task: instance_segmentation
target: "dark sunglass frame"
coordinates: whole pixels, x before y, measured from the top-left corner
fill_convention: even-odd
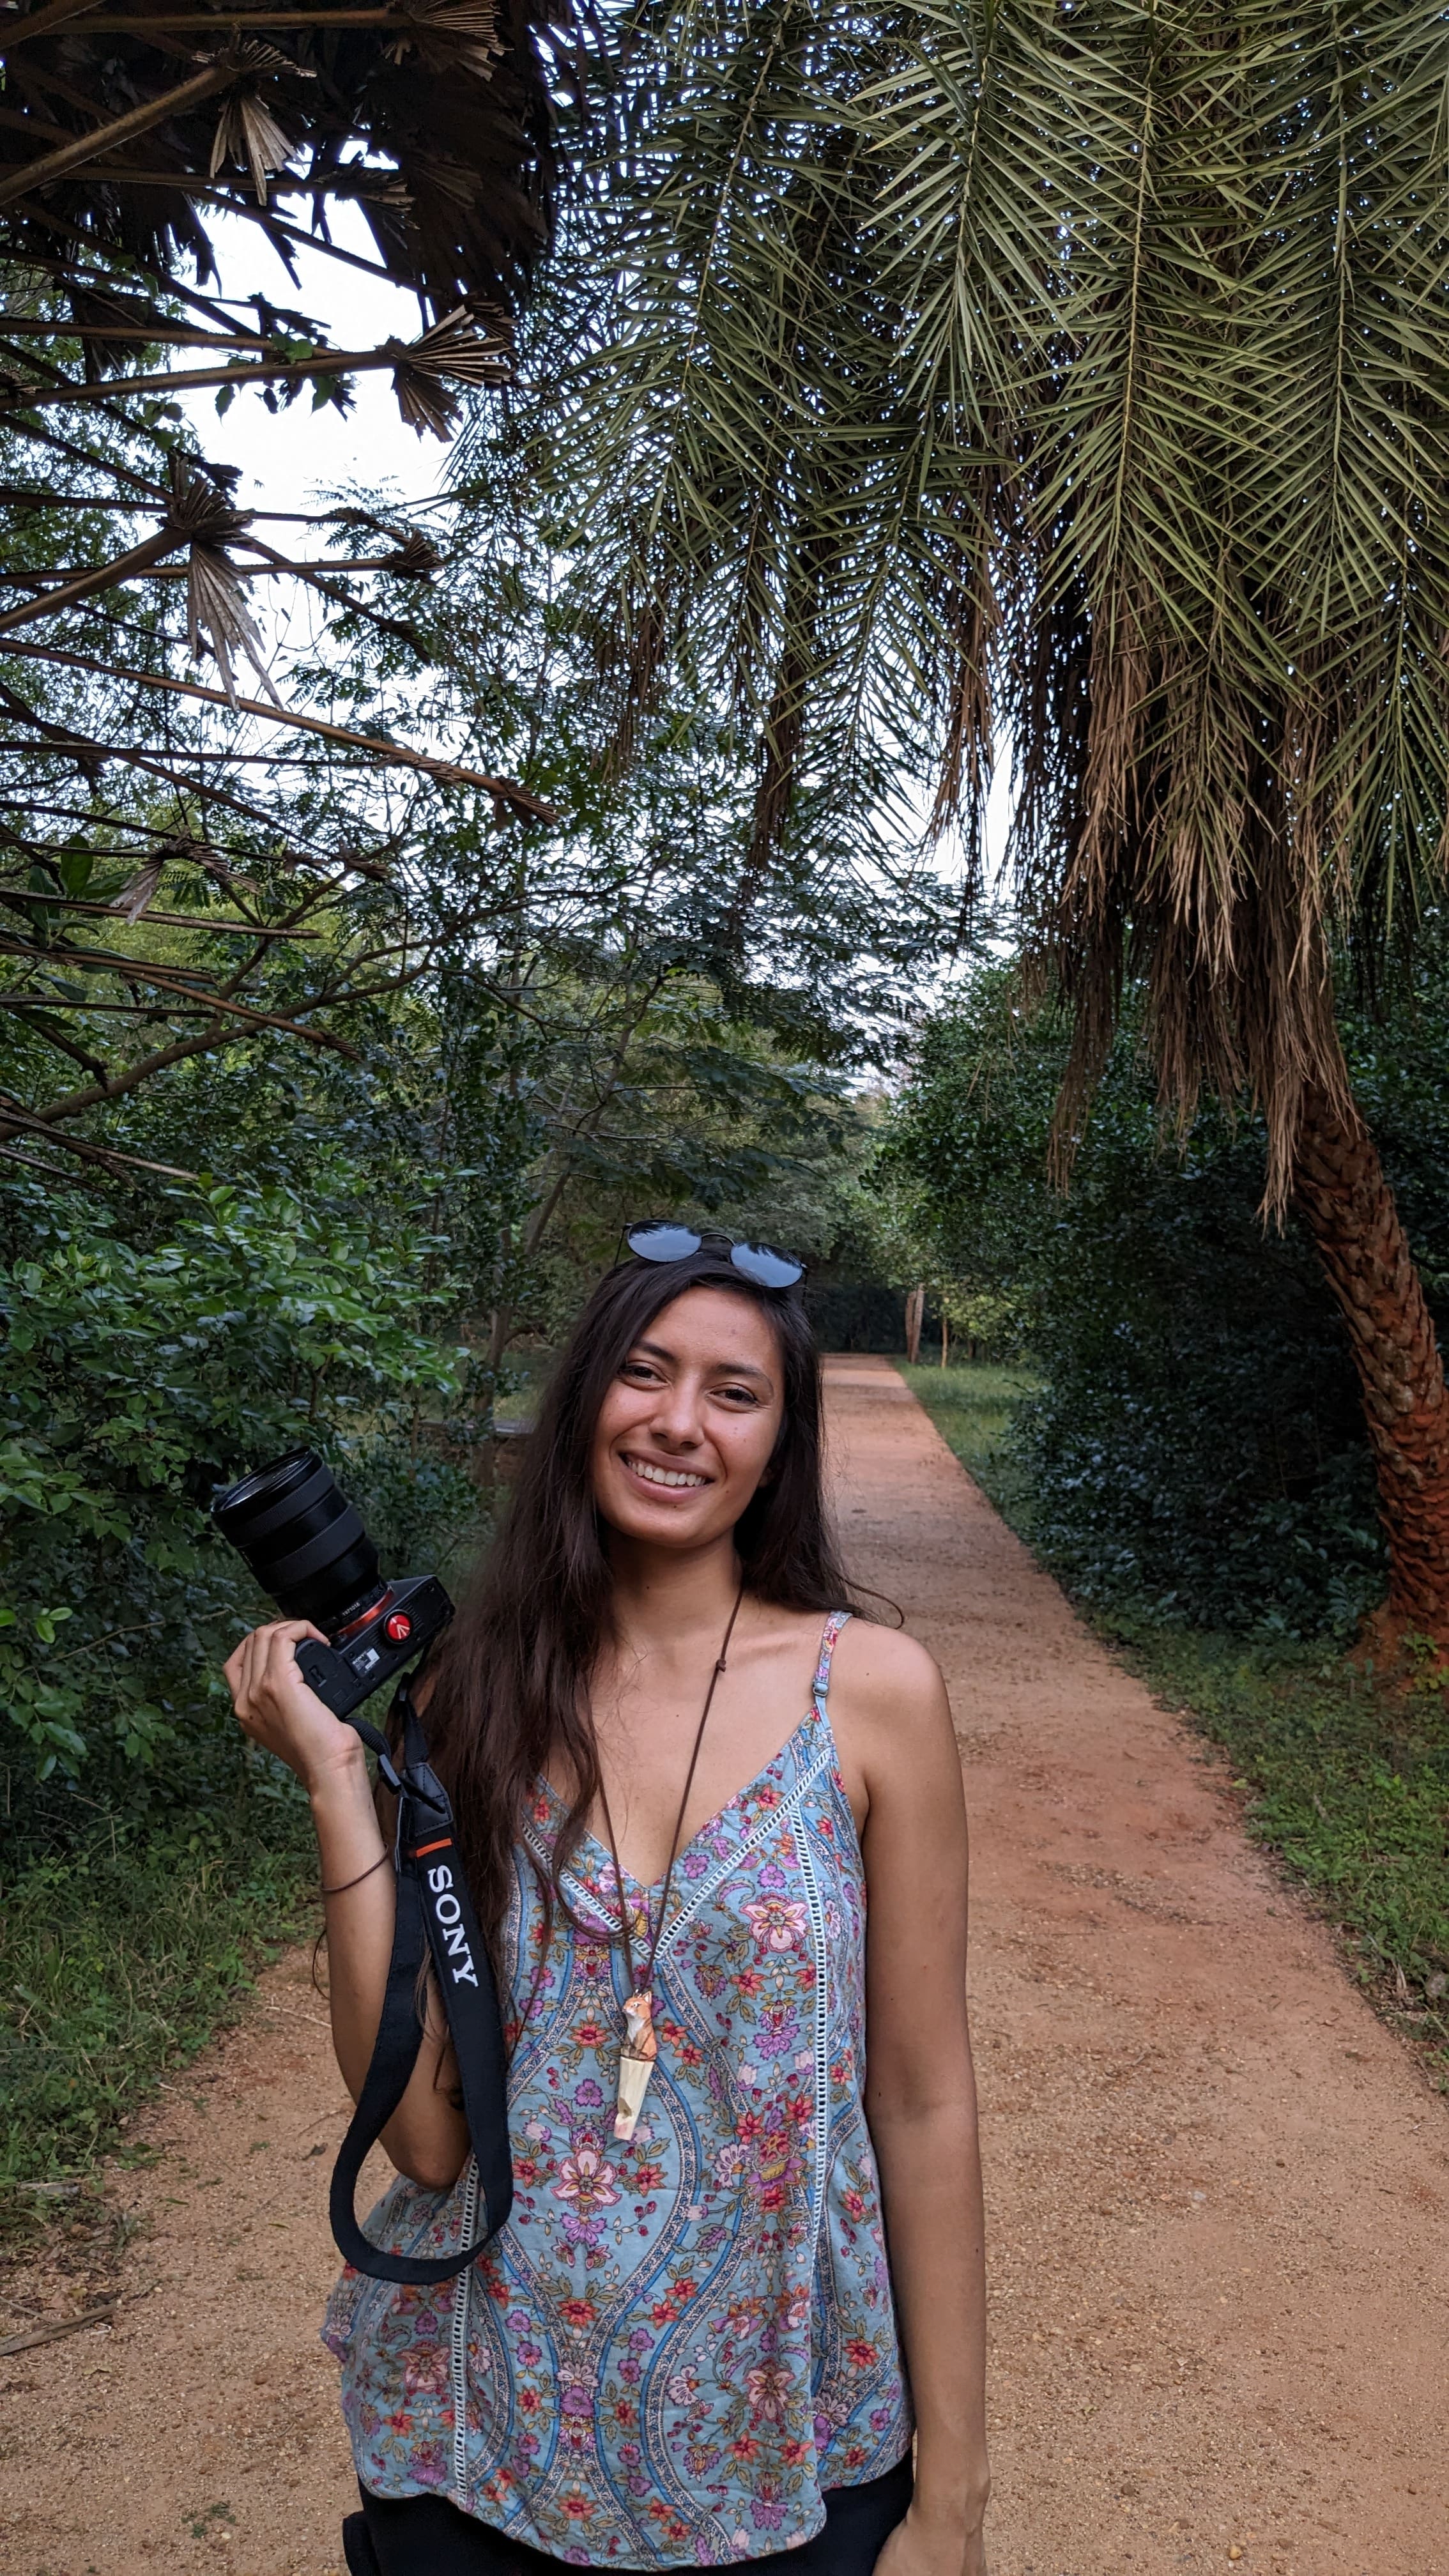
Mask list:
[[[806,1264],[796,1256],[769,1245],[737,1241],[722,1232],[700,1231],[665,1220],[651,1220],[628,1226],[623,1236],[628,1248],[637,1258],[661,1264],[688,1259],[707,1245],[717,1244],[726,1250],[732,1265],[753,1285],[780,1292],[799,1286],[806,1276]]]

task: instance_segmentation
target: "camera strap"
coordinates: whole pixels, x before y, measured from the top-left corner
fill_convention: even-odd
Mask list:
[[[355,1714],[349,1721],[379,1758],[382,1776],[397,1798],[395,1934],[374,2054],[333,2171],[330,2199],[332,2233],[346,2261],[367,2277],[422,2286],[454,2277],[472,2263],[507,2220],[512,2204],[513,2180],[507,2116],[506,2056],[495,1980],[456,1847],[451,1802],[429,1763],[427,1743],[406,1677],[394,1696],[393,1713],[402,1719],[402,1768],[381,1732]],[[397,2254],[378,2247],[364,2234],[355,2214],[355,2188],[365,2158],[403,2098],[416,2064],[423,2036],[422,1977],[431,1958],[459,2071],[465,2117],[481,2190],[486,2224],[474,2245],[432,2258]]]

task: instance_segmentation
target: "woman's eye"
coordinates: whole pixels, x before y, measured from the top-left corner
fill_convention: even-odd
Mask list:
[[[742,1386],[721,1387],[718,1391],[721,1395],[732,1402],[747,1405],[756,1405],[760,1399],[752,1388]]]

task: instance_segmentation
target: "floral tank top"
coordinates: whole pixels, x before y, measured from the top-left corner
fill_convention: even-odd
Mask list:
[[[587,1836],[562,1882],[573,1920],[559,1908],[548,1932],[539,1881],[564,1805],[541,1783],[518,1851],[504,1956],[514,2000],[509,2098],[516,2193],[510,2222],[467,2273],[427,2289],[342,2275],[323,2334],[342,2364],[343,2404],[361,2484],[383,2498],[438,2493],[507,2536],[568,2564],[644,2569],[732,2565],[800,2544],[823,2527],[823,2489],[868,2481],[898,2464],[912,2440],[873,2155],[863,2110],[865,1883],[860,1851],[826,1710],[832,1649],[847,1613],[827,1621],[809,1713],[777,1757],[683,1849],[653,1975],[659,2058],[632,2141],[613,2139],[613,2110],[625,1986],[615,1871],[605,1847]],[[372,2216],[368,2232],[399,2251],[445,2251],[476,2234],[477,2182],[471,2162],[442,2196],[399,2178]],[[641,1913],[659,1898],[624,1874],[624,1895]]]

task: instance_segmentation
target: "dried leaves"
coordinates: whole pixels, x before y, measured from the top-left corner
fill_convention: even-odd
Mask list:
[[[493,337],[479,333],[467,308],[460,308],[436,323],[412,344],[388,343],[396,358],[392,381],[403,419],[421,437],[426,428],[444,442],[450,437],[458,406],[456,398],[447,388],[447,380],[474,387],[496,386],[507,381],[512,365],[505,322],[498,316]]]
[[[461,303],[516,309],[549,233],[553,176],[552,113],[537,46],[569,24],[566,0],[401,0],[380,27],[289,27],[258,10],[256,32],[235,33],[219,18],[214,53],[197,37],[196,67],[178,81],[177,41],[128,19],[108,34],[101,11],[70,12],[70,26],[45,7],[6,20],[0,45],[7,64],[7,106],[0,141],[0,249],[70,260],[78,243],[135,257],[166,277],[210,266],[205,209],[220,197],[256,219],[287,189],[310,199],[314,237],[325,250],[329,196],[362,202],[383,266],[398,283],[417,288],[435,315]],[[289,166],[305,154],[305,177],[290,177]]]
[[[430,536],[347,511],[384,541],[357,563],[287,562],[234,503],[230,470],[208,466],[169,400],[185,385],[322,391],[362,368],[390,371],[405,419],[446,438],[461,392],[507,379],[512,316],[549,230],[552,120],[533,41],[542,13],[525,0],[402,0],[383,27],[200,29],[195,53],[129,10],[111,26],[98,0],[67,10],[50,2],[4,21],[5,112],[0,121],[0,256],[11,335],[0,380],[7,444],[36,461],[11,477],[16,542],[0,594],[0,904],[8,1021],[36,1042],[37,1080],[64,1079],[54,1096],[0,1100],[0,1150],[40,1171],[32,1146],[58,1144],[101,1173],[135,1165],[72,1127],[177,1063],[262,1033],[352,1053],[335,1021],[351,1002],[403,989],[489,909],[491,879],[452,908],[430,902],[414,845],[519,820],[552,823],[552,808],[516,781],[396,736],[387,699],[393,664],[349,666],[350,636],[380,631],[409,654],[399,698],[431,647],[348,574],[424,582],[444,560]],[[256,297],[249,315],[215,295],[204,210],[229,204],[283,252],[302,234],[276,210],[304,194],[324,260],[330,200],[361,205],[386,272],[439,317],[415,340],[357,352],[331,346],[325,325]],[[257,572],[294,576],[347,619],[338,634],[335,703],[283,705],[250,595]],[[215,659],[217,688],[188,671],[186,655]],[[184,558],[186,623],[167,614]],[[160,910],[169,869],[182,910]]]
[[[221,60],[236,75],[235,84],[226,95],[218,116],[208,168],[213,178],[230,162],[246,167],[250,174],[253,191],[259,204],[266,205],[268,176],[283,168],[297,146],[268,105],[268,86],[275,88],[278,73],[298,75],[301,70],[274,46],[250,37],[229,44]]]
[[[392,61],[403,62],[412,52],[430,72],[445,74],[453,68],[465,70],[481,80],[490,81],[504,48],[493,0],[403,0],[398,13],[405,30],[387,47]]]

